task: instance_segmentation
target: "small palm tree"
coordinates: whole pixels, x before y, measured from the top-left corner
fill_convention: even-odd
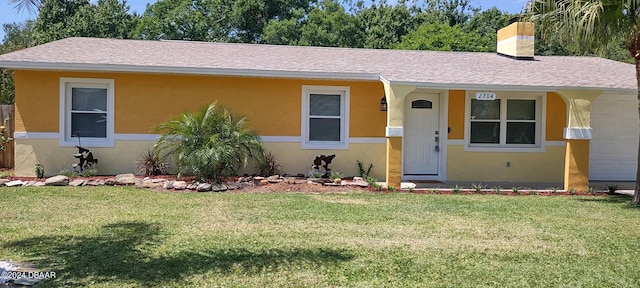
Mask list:
[[[224,176],[235,174],[241,168],[246,167],[248,161],[253,158],[259,160],[263,158],[264,150],[257,134],[251,129],[245,126],[247,122],[245,117],[237,117],[233,115],[226,109],[219,106],[214,102],[193,113],[185,113],[171,120],[161,124],[157,128],[162,134],[153,149],[161,155],[175,157],[179,175],[193,175],[198,177],[202,180],[209,179],[219,180]]]
[[[542,26],[542,37],[551,37],[555,34],[561,36],[560,41],[571,42],[576,41],[584,48],[590,48],[603,49],[618,39],[626,39],[627,49],[635,61],[636,75],[638,86],[638,97],[640,101],[640,1],[636,0],[530,0],[527,11],[527,17]],[[634,196],[632,202],[640,205],[640,154],[639,152],[638,171]]]

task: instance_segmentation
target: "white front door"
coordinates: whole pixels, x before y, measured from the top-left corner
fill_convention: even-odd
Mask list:
[[[404,140],[403,173],[408,180],[413,177],[428,176],[439,175],[439,150],[442,136],[439,130],[440,125],[439,104],[439,94],[414,93],[407,96],[405,100]]]

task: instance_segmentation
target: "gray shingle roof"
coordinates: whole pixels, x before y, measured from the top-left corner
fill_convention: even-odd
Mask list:
[[[534,61],[516,60],[492,53],[386,50],[241,44],[177,41],[154,41],[82,38],[68,38],[0,56],[0,67],[27,69],[136,72],[258,76],[263,77],[280,77],[369,80],[381,80],[393,83],[417,85],[423,87],[436,87],[466,89],[500,88],[549,89],[569,88],[578,89],[636,90],[635,66],[629,64],[593,57],[536,56]]]

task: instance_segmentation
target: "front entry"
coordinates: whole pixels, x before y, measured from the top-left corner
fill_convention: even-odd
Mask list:
[[[439,158],[440,144],[443,140],[440,132],[439,94],[411,93],[405,100],[404,138],[403,173],[406,179],[419,179],[426,176],[437,176],[439,173]]]

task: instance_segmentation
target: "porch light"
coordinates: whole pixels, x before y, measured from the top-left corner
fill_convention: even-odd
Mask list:
[[[380,111],[387,111],[387,101],[385,96],[384,94],[380,101]]]

